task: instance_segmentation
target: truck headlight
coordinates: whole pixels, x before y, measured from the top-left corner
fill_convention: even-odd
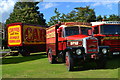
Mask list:
[[[102,51],[103,54],[106,54],[107,53],[107,49],[105,48],[103,48]]]
[[[81,49],[77,49],[76,52],[77,55],[80,55],[82,53]]]

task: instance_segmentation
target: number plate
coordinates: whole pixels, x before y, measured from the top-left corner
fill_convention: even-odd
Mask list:
[[[120,52],[113,52],[113,55],[117,55],[120,54]]]

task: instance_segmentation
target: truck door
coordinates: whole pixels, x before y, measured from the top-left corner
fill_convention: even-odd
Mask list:
[[[66,44],[64,36],[64,32],[63,28],[59,28],[57,32],[58,32],[58,50],[60,51],[65,49],[66,48]]]

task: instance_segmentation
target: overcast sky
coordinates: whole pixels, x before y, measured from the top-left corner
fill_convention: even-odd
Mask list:
[[[55,15],[54,13],[54,9],[57,8],[59,9],[57,10],[61,13],[67,13],[71,11],[72,9],[73,11],[75,7],[81,7],[90,6],[90,8],[94,9],[97,16],[98,15],[107,15],[107,16],[111,14],[117,14],[118,16],[118,1],[120,0],[115,0],[111,2],[111,0],[104,0],[106,1],[102,0],[84,0],[84,3],[83,0],[44,0],[44,1],[39,3],[38,5],[40,9],[39,10],[40,12],[44,14],[44,18],[45,18],[47,22],[49,21],[50,17]],[[5,22],[7,18],[8,18],[10,14],[13,10],[15,3],[19,0],[0,0],[0,12],[1,10],[0,17],[0,22]],[[39,1],[41,0],[37,0],[35,1]]]

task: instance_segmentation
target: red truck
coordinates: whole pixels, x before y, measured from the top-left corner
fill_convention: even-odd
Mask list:
[[[98,44],[100,47],[103,46],[110,48],[110,53],[108,54],[109,56],[116,55],[120,54],[120,21],[103,21],[101,22],[91,22],[92,24],[92,29],[94,34],[94,38],[95,36],[98,40],[99,44]]]
[[[84,64],[85,61],[95,60],[95,63],[96,61],[98,67],[101,68],[105,66],[105,61],[104,55],[105,57],[106,50],[109,51],[107,47],[101,47],[99,48],[98,44],[98,40],[97,38],[90,36],[92,35],[91,24],[87,23],[79,22],[64,22],[62,23],[56,24],[46,29],[46,49],[48,57],[48,59],[50,63],[61,62],[66,62],[66,64],[68,71],[71,71],[75,69],[75,67],[77,67],[83,64]]]
[[[46,45],[46,28],[45,26],[35,25],[28,24],[22,23],[11,23],[13,24],[9,24],[7,25],[7,29],[8,35],[7,33],[8,37],[8,47],[10,47],[11,51],[19,51],[16,53],[12,55],[18,55],[19,53],[23,55],[21,56],[26,56],[30,55],[31,52],[34,52],[45,51]]]

